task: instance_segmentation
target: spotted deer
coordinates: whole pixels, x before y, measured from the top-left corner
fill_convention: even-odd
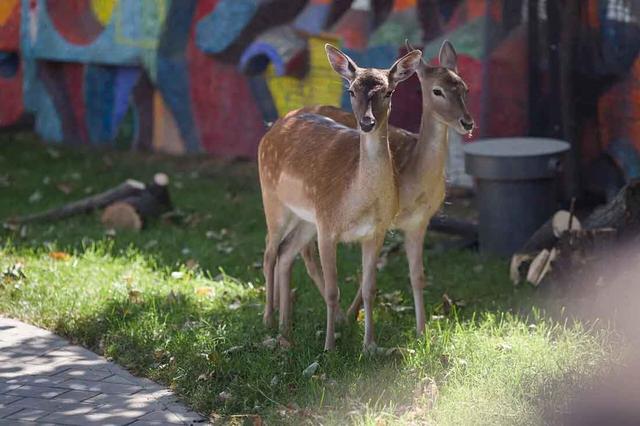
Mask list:
[[[425,328],[425,316],[423,294],[425,284],[423,258],[423,245],[428,223],[443,203],[445,194],[445,166],[448,149],[448,127],[463,135],[471,133],[474,127],[474,122],[466,107],[467,86],[457,72],[457,55],[451,43],[446,40],[441,47],[439,55],[440,67],[428,66],[423,60],[417,71],[422,93],[422,113],[420,130],[418,135],[391,126],[389,130],[389,140],[394,168],[398,174],[399,201],[400,209],[390,228],[403,231],[405,238],[405,251],[409,266],[410,278],[414,299],[417,335],[422,335]],[[318,263],[315,245],[311,243],[304,248],[302,254],[309,274],[322,294],[322,271]],[[298,114],[311,112],[324,115],[347,126],[355,127],[353,115],[334,107],[322,106],[303,108]],[[362,294],[368,290],[361,287],[346,316],[353,318],[360,306]]]
[[[362,289],[375,287],[375,264],[386,231],[398,211],[398,190],[388,142],[388,120],[393,92],[398,83],[410,77],[420,65],[421,51],[414,50],[395,62],[389,69],[361,68],[339,49],[327,44],[325,48],[331,66],[346,82],[358,130],[349,128],[321,115],[292,112],[276,122],[261,140],[258,151],[259,173],[267,230],[266,245],[263,264],[266,284],[265,324],[272,324],[274,307],[274,282],[279,286],[279,331],[287,336],[290,328],[289,285],[292,264],[297,254],[317,236],[320,263],[323,273],[322,293],[327,309],[325,350],[335,349],[335,321],[339,297],[337,282],[336,251],[338,242],[359,241],[362,247],[363,275]],[[365,347],[373,344],[372,298],[365,298]]]

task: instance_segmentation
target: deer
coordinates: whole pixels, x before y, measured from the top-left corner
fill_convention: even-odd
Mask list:
[[[260,141],[258,152],[259,177],[267,229],[266,244],[263,262],[266,290],[264,321],[267,326],[273,324],[275,282],[279,289],[279,331],[286,338],[291,327],[289,298],[291,268],[296,255],[317,237],[319,260],[323,273],[322,293],[326,306],[326,321],[325,350],[335,350],[335,323],[339,297],[337,282],[336,251],[338,242],[359,242],[362,250],[363,289],[375,288],[375,264],[387,229],[398,211],[398,189],[388,139],[388,120],[393,92],[397,85],[415,73],[422,58],[422,51],[414,50],[397,60],[389,69],[361,68],[347,55],[328,43],[325,48],[330,65],[347,83],[351,104],[357,125],[355,129],[342,125],[327,117],[316,114],[291,112],[275,122]],[[365,348],[375,345],[373,337],[372,299],[365,297]]]
[[[390,126],[389,137],[393,165],[398,174],[399,210],[390,228],[403,232],[405,239],[404,244],[413,296],[416,320],[416,332],[418,336],[423,335],[426,323],[423,296],[423,291],[426,285],[424,270],[423,251],[425,235],[430,220],[443,204],[445,196],[445,166],[448,150],[448,129],[452,128],[462,135],[470,135],[474,128],[474,121],[467,109],[466,102],[468,87],[459,75],[457,67],[457,54],[452,44],[445,39],[439,53],[440,66],[428,66],[423,59],[416,73],[420,82],[422,94],[422,114],[419,135]],[[310,243],[301,251],[307,272],[322,295],[323,279],[314,244]],[[328,106],[317,106],[300,109],[299,114],[312,113],[321,114],[349,127],[355,127],[353,115],[336,107]],[[371,298],[366,292],[372,289],[361,287],[347,313],[347,318],[354,318],[358,312],[363,296]],[[408,50],[414,49],[407,43]]]

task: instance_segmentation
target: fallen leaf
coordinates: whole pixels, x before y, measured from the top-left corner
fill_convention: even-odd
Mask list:
[[[224,351],[223,354],[227,355],[242,351],[244,348],[244,346],[242,345],[237,345],[239,346],[234,346]]]
[[[73,186],[71,184],[63,182],[60,182],[55,185],[57,189],[66,195],[70,194],[73,190]]]
[[[42,198],[43,197],[41,192],[38,190],[35,191],[35,192],[30,195],[28,199],[29,203],[35,203],[39,202]]]
[[[213,296],[215,292],[213,288],[209,287],[200,287],[195,290],[196,295],[200,297],[209,297]]]
[[[48,256],[53,259],[59,261],[65,261],[70,259],[72,257],[67,253],[59,251],[49,252]]]
[[[157,240],[154,239],[147,242],[144,246],[145,249],[149,249],[154,247],[158,245],[159,244]]]
[[[279,382],[280,381],[278,376],[276,375],[275,374],[271,380],[270,384],[272,387],[277,385]]]
[[[320,366],[320,364],[316,361],[315,361],[306,368],[304,369],[302,373],[303,377],[308,378],[312,377],[316,372]]]
[[[133,303],[138,304],[142,302],[142,295],[141,291],[137,290],[130,290],[128,293],[129,301]]]
[[[276,339],[271,337],[267,337],[262,341],[262,345],[269,349],[275,349],[278,343]]]
[[[231,393],[227,391],[223,391],[219,393],[218,397],[221,401],[225,402],[230,400],[234,398],[233,397]]]
[[[497,347],[498,350],[507,352],[512,350],[512,346],[505,342],[502,342],[498,344]]]
[[[239,309],[242,305],[240,301],[239,300],[235,300],[235,301],[231,303],[228,307],[231,310],[235,310]]]
[[[52,159],[56,159],[60,158],[60,152],[57,150],[53,148],[49,148],[48,147],[47,152]]]

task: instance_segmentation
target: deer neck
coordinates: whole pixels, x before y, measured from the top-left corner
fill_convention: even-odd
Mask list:
[[[368,133],[360,132],[360,147],[359,170],[360,177],[367,179],[370,177],[372,172],[381,171],[385,173],[391,171],[392,173],[392,166],[388,140],[388,125],[385,121],[375,130]]]
[[[415,177],[415,179],[421,182],[432,183],[430,179],[439,178],[444,174],[446,160],[448,152],[448,126],[440,121],[435,115],[430,104],[430,99],[423,99],[423,109],[419,134],[417,143],[414,148],[411,159],[406,167],[412,169],[408,175]]]

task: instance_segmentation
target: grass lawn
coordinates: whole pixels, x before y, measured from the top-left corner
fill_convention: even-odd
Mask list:
[[[135,373],[167,384],[197,411],[241,423],[244,415],[258,415],[270,423],[375,424],[417,423],[450,424],[538,424],[544,415],[557,413],[566,406],[568,393],[605,367],[611,355],[607,334],[577,323],[556,322],[539,313],[534,290],[527,287],[514,288],[508,280],[506,261],[483,258],[473,252],[439,252],[427,248],[427,274],[432,285],[425,291],[429,320],[425,339],[414,338],[414,317],[406,263],[402,253],[389,256],[387,265],[379,274],[376,313],[377,341],[381,346],[401,348],[388,355],[370,359],[361,355],[362,323],[341,327],[337,352],[323,353],[325,306],[298,261],[292,281],[297,288],[292,348],[279,347],[274,331],[266,329],[261,322],[264,294],[260,265],[265,233],[255,166],[247,163],[223,164],[204,158],[172,158],[112,151],[103,152],[39,145],[30,134],[0,134],[0,218],[39,211],[115,185],[129,177],[147,181],[158,170],[170,174],[173,200],[181,212],[179,222],[156,221],[140,233],[122,232],[110,236],[100,225],[98,213],[55,223],[32,225],[20,230],[0,229],[0,312],[52,330],[119,362]],[[339,255],[342,301],[345,307],[354,295],[359,267],[359,251],[354,247],[341,247]],[[442,301],[444,292],[461,306],[445,313]],[[317,361],[316,371],[304,370]],[[400,235],[389,235],[389,242],[398,240]],[[14,271],[21,264],[24,277]]]

